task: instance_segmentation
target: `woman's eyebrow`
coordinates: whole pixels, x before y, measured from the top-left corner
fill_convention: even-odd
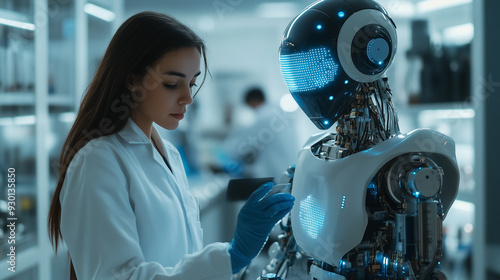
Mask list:
[[[172,75],[182,77],[182,78],[186,78],[186,74],[179,72],[173,71],[170,71],[162,73],[164,75]],[[196,77],[200,75],[201,73],[201,71],[200,71],[193,76]]]

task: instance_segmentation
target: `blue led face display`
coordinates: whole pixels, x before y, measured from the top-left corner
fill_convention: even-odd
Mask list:
[[[325,48],[318,48],[303,52],[280,55],[280,63],[282,74],[291,93],[298,92],[306,92],[322,88],[329,83],[334,81],[339,68],[339,64],[334,59],[329,49]]]
[[[325,211],[318,202],[312,195],[308,195],[305,199],[300,202],[299,214],[299,218],[301,226],[304,230],[311,238],[316,239],[320,231],[324,225],[325,215]]]

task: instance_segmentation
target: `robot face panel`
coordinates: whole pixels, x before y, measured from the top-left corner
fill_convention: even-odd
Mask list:
[[[285,80],[291,92],[305,92],[317,90],[334,81],[340,66],[336,60],[332,57],[331,50],[323,47],[309,50],[310,51],[305,52],[286,54],[282,55],[280,59],[282,72]]]
[[[356,90],[360,83],[372,82],[381,77],[386,71],[393,59],[396,49],[396,38],[395,25],[382,7],[372,0],[321,0],[310,5],[291,22],[285,31],[280,48],[280,63],[283,77],[292,95],[302,109],[319,129],[329,129],[345,111],[349,109],[349,105],[354,99]]]

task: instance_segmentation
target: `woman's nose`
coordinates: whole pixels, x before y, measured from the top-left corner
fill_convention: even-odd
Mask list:
[[[183,90],[181,95],[179,99],[179,104],[184,104],[188,105],[192,103],[193,101],[192,87],[189,85],[187,85]]]

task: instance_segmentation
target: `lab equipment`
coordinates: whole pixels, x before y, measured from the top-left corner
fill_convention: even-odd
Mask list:
[[[280,220],[289,212],[293,205],[294,198],[289,193],[274,194],[268,197],[267,194],[271,192],[274,183],[266,183],[250,195],[249,198],[241,209],[239,213],[236,227],[234,237],[230,245],[229,251],[231,259],[233,273],[237,273],[244,267],[248,265],[254,257],[258,255],[264,246],[268,238],[269,234],[277,222]]]
[[[288,216],[280,222],[283,233],[269,251],[270,260],[260,279],[304,279],[319,280],[344,279],[447,279],[439,266],[443,240],[442,223],[457,194],[459,178],[454,141],[450,137],[429,129],[419,129],[406,133],[400,133],[397,115],[392,100],[392,92],[384,75],[393,60],[397,47],[396,25],[382,6],[371,0],[321,0],[310,5],[291,21],[284,33],[280,49],[280,59],[282,74],[291,94],[305,113],[318,128],[325,130],[336,124],[335,133],[325,132],[311,136],[299,154],[295,168],[287,170],[282,179],[291,183],[291,193],[296,199],[295,205]]]

